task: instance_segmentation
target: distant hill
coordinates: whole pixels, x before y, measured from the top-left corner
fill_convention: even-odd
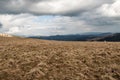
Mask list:
[[[0,33],[0,37],[13,37],[13,36],[8,34]]]
[[[110,35],[113,33],[83,33],[85,34],[81,34],[67,35],[62,35],[48,36],[31,36],[28,38],[35,38],[39,39],[52,40],[65,41],[86,41],[96,38]]]
[[[106,36],[96,38],[89,40],[92,41],[120,41],[120,33],[117,33],[113,34]]]

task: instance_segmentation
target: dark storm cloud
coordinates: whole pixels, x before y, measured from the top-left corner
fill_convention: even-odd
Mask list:
[[[89,14],[90,15],[85,15],[81,17],[78,18],[81,20],[87,21],[86,22],[87,24],[95,26],[113,26],[120,25],[120,18],[118,17],[112,17],[98,16],[92,16]],[[87,17],[86,18],[86,16],[87,16]]]
[[[90,10],[100,6],[102,4],[108,2],[112,2],[112,0],[104,0],[106,1],[102,0],[98,1],[94,0],[88,0],[86,4],[86,1],[82,0],[0,0],[0,13],[3,14],[13,14],[28,13],[38,15],[60,15],[71,16],[75,16],[81,13],[87,11],[85,10]]]
[[[111,18],[105,17],[107,18],[103,17],[100,17],[102,18],[97,18],[93,19],[90,21],[87,22],[91,25],[98,26],[115,26],[120,25],[119,21],[120,23],[120,20],[118,20]],[[91,22],[91,23],[90,24],[90,22]]]

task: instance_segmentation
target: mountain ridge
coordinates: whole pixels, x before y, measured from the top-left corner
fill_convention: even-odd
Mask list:
[[[96,38],[89,40],[92,41],[120,41],[120,33],[117,33],[113,34],[106,36]]]
[[[64,41],[86,41],[96,38],[106,36],[113,34],[114,33],[86,33],[82,34],[75,34],[65,35],[61,35],[47,36],[31,36],[28,38],[35,38],[40,39],[51,40]]]

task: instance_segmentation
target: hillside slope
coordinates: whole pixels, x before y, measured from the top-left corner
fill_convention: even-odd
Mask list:
[[[6,38],[0,37],[0,80],[120,80],[120,43],[118,42],[114,43],[108,42],[62,42],[42,40],[35,39],[19,38]]]
[[[120,33],[114,33],[116,34],[107,35],[109,36],[100,37],[92,39],[90,40],[93,41],[120,41]]]
[[[14,37],[12,35],[0,33],[0,37]]]

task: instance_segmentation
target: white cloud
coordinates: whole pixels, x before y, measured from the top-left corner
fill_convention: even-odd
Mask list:
[[[19,27],[11,27],[7,33],[13,33],[11,34],[16,33],[20,32],[20,31]]]
[[[120,16],[120,0],[115,0],[114,3],[110,4],[103,4],[98,10],[102,15],[110,17],[115,17]]]
[[[72,34],[79,33],[87,31],[91,31],[92,29],[92,27],[88,26],[84,21],[80,20],[79,21],[76,17],[62,16],[56,16],[47,18],[47,16],[42,17],[35,16],[28,14],[21,14],[17,15],[0,15],[0,22],[1,22],[3,26],[2,28],[3,28],[5,33],[15,34],[30,35],[50,35],[65,34]],[[41,19],[45,19],[45,17],[48,19],[44,20]]]
[[[56,14],[65,13],[71,11],[79,10],[82,9],[80,10],[84,9],[88,9],[88,8],[96,6],[95,4],[95,0],[87,0],[87,4],[86,1],[82,0],[55,0],[51,1],[41,2],[35,4],[28,9],[33,12],[40,14],[38,13],[49,13],[53,14],[51,13],[55,14],[58,13]]]

